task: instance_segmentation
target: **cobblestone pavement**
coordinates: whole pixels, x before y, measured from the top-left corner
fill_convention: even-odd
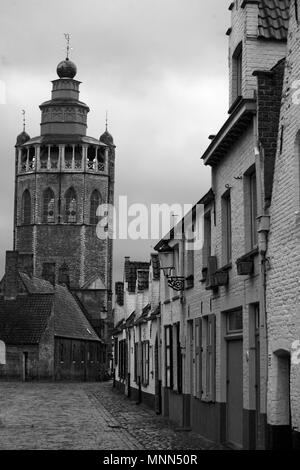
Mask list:
[[[165,419],[157,415],[145,406],[136,404],[112,388],[112,382],[86,384],[70,383],[34,383],[0,382],[0,449],[80,449],[123,450],[190,450],[213,449],[217,448],[212,443],[191,432],[180,431]]]

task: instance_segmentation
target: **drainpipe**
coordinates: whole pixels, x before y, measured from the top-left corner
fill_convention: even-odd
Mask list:
[[[266,256],[268,245],[268,236],[270,228],[270,215],[266,212],[264,202],[264,152],[258,142],[257,117],[254,117],[254,128],[256,132],[256,139],[257,145],[255,148],[255,154],[257,181],[257,190],[258,202],[257,207],[258,211],[258,215],[257,219],[258,223],[258,241],[259,253],[260,275],[260,317],[259,321],[260,331],[260,336],[263,340],[263,361],[260,361],[260,369],[263,374],[263,388],[261,388],[261,394],[260,411],[265,414],[267,413],[267,397],[268,375],[268,333],[266,301],[266,270],[268,261]]]
[[[185,281],[184,286],[181,292],[181,300],[180,298],[181,306],[180,336],[181,362],[182,366],[181,369],[181,390],[183,402],[183,406],[182,427],[184,428],[189,426],[189,420],[186,416],[185,396],[186,370],[186,340],[185,329],[186,317],[185,312],[186,308]],[[183,229],[181,246],[179,263],[180,269],[179,275],[185,278],[185,234]]]

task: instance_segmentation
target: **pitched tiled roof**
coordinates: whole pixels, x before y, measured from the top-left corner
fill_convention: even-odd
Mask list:
[[[135,311],[133,311],[131,315],[128,318],[125,323],[125,327],[127,328],[131,328],[129,327],[133,326],[135,318]]]
[[[161,309],[159,304],[152,312],[150,316],[150,319],[153,320],[161,314]]]
[[[77,339],[82,339],[94,341],[100,341],[100,340],[82,311],[78,303],[68,289],[65,286],[55,285],[54,304],[54,330],[55,336]]]
[[[36,294],[32,295],[19,296],[14,300],[5,301],[3,297],[0,298],[0,339],[6,343],[11,345],[20,344],[38,344],[47,325],[52,310],[53,302],[53,295]]]
[[[19,275],[28,293],[33,294],[39,293],[40,294],[49,294],[54,293],[54,288],[52,284],[47,281],[46,280],[34,277],[29,277],[27,274],[20,272]]]
[[[137,325],[141,323],[144,323],[148,321],[148,314],[151,309],[151,304],[148,304],[143,308],[142,313],[136,320],[135,323]]]
[[[258,27],[258,36],[266,39],[287,40],[287,35],[289,19],[289,14],[290,0],[260,0],[259,6]]]

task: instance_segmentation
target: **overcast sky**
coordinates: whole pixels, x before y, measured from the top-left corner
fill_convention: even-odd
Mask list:
[[[72,58],[78,67],[77,79],[81,81],[81,99],[92,108],[88,116],[88,135],[99,138],[104,130],[105,110],[109,110],[109,129],[116,143],[116,197],[127,194],[129,202],[194,204],[210,188],[210,170],[202,165],[200,157],[209,143],[208,135],[216,133],[226,118],[228,106],[227,38],[225,34],[230,22],[227,0],[99,0],[1,0],[0,13],[0,80],[6,85],[6,104],[0,104],[0,275],[4,272],[4,250],[12,249],[14,170],[14,147],[17,134],[22,130],[21,109],[27,109],[27,131],[31,137],[39,135],[40,113],[39,104],[50,98],[51,80],[56,78],[56,66],[64,57],[64,32],[72,33]],[[122,277],[123,256],[129,255],[133,259],[148,260],[155,241],[142,242],[116,241],[115,246],[115,281]]]

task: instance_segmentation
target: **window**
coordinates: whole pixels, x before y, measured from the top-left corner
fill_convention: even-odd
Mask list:
[[[22,224],[26,225],[31,224],[31,198],[29,190],[25,190],[22,197]]]
[[[200,399],[201,399],[202,393],[202,320],[201,318],[197,318],[196,320],[195,318],[195,380],[196,384],[195,391],[195,396]]]
[[[114,363],[116,367],[118,364],[118,338],[114,338]]]
[[[65,164],[65,168],[68,169],[72,169],[73,163],[73,146],[69,145],[65,147],[64,158]]]
[[[47,169],[48,163],[48,147],[44,146],[43,145],[40,149],[40,168],[43,169]]]
[[[209,315],[203,319],[204,325],[205,347],[205,358],[203,358],[204,362],[205,372],[204,379],[205,377],[205,389],[203,397],[207,401],[215,401],[215,385],[216,379],[215,374],[216,352],[216,319],[215,315]]]
[[[51,169],[58,169],[59,157],[59,147],[57,146],[51,146],[50,149],[50,159]]]
[[[250,225],[251,241],[251,248],[255,247],[257,244],[257,198],[256,179],[256,175],[255,170],[249,177],[250,200],[250,219],[251,227]]]
[[[76,223],[77,221],[77,207],[76,194],[74,189],[70,188],[66,193],[65,198],[65,222],[70,223]]]
[[[90,170],[96,170],[95,164],[96,166],[96,160],[97,148],[92,146],[89,146],[87,150],[87,169]]]
[[[99,192],[96,190],[94,190],[91,195],[90,202],[90,224],[95,225],[96,225],[98,221],[97,210],[101,202],[101,198]]]
[[[149,383],[149,341],[143,341],[142,344],[142,382],[143,386],[147,386]]]
[[[173,387],[173,355],[172,326],[166,326],[165,329],[165,382],[166,388],[168,388],[172,389]]]
[[[126,340],[123,340],[119,341],[119,368],[118,370],[119,374],[119,378],[124,379],[125,379],[127,366],[126,367],[127,355]]]
[[[235,99],[240,96],[242,96],[242,76],[243,56],[242,43],[240,43],[236,49],[233,55],[233,65],[232,63],[233,71],[233,98]]]
[[[54,195],[53,191],[49,188],[45,190],[43,197],[43,214],[42,219],[43,223],[54,223],[55,221],[55,216],[54,212],[55,208],[55,202]]]
[[[59,278],[58,280],[59,284],[68,286],[69,288],[70,284],[69,268],[68,266],[65,262],[59,269]]]
[[[42,278],[49,282],[53,285],[55,284],[55,263],[43,263],[42,274]]]
[[[138,382],[138,375],[139,377],[138,369],[139,351],[139,343],[137,342],[135,342],[134,347],[134,380],[137,384]]]
[[[205,213],[204,218],[204,236],[203,257],[203,265],[204,267],[208,267],[208,260],[211,255],[211,211]]]
[[[230,334],[238,333],[242,332],[243,328],[243,314],[242,309],[238,309],[228,313],[227,316],[227,333]]]
[[[222,198],[222,216],[223,248],[223,264],[226,265],[231,263],[232,257],[232,232],[231,209],[231,198],[230,191],[227,191]]]
[[[177,363],[177,390],[178,393],[182,393],[182,357],[180,341],[180,324],[179,322],[175,325],[176,337],[176,343]]]

